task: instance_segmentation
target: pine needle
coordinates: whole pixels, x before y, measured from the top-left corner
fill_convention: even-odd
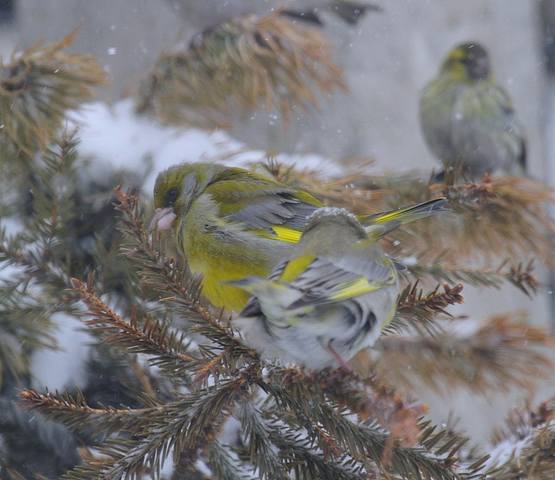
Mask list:
[[[555,341],[548,333],[541,329],[505,315],[492,317],[486,324],[473,333],[465,336],[458,336],[447,332],[433,337],[425,336],[403,337],[393,336],[383,337],[380,341],[381,356],[375,365],[379,377],[394,385],[408,389],[423,384],[439,393],[446,393],[457,387],[464,387],[478,393],[486,393],[495,389],[506,390],[514,385],[528,390],[540,380],[551,374],[553,363],[543,348],[553,346]]]
[[[451,287],[448,285],[443,285],[443,290],[441,290],[439,285],[432,291],[425,294],[422,290],[418,288],[418,281],[413,284],[407,285],[400,295],[398,301],[398,305],[396,314],[393,320],[384,330],[384,334],[400,333],[404,331],[415,331],[418,333],[436,334],[441,331],[437,321],[438,316],[448,317],[450,316],[446,309],[449,305],[459,304],[463,303],[463,298],[461,294],[464,285],[460,284]]]
[[[0,62],[0,116],[1,122],[0,141],[9,141],[19,150],[30,156],[37,151],[47,147],[62,124],[68,110],[76,109],[80,104],[92,97],[91,88],[104,83],[106,76],[99,64],[92,56],[69,53],[62,51],[73,43],[78,31],[74,31],[59,42],[45,45],[37,45],[22,52],[13,54],[9,63]]]
[[[555,458],[553,454],[555,447],[555,398],[541,404],[535,409],[528,408],[516,409],[510,413],[504,428],[497,431],[492,439],[493,447],[493,455],[489,463],[497,468],[497,473],[490,478],[494,480],[518,480],[524,478],[539,480],[551,480],[555,475]]]
[[[327,93],[337,89],[346,90],[340,68],[333,64],[328,44],[319,31],[305,24],[298,25],[277,13],[264,16],[248,16],[229,20],[197,35],[187,49],[162,55],[150,75],[142,84],[137,101],[137,111],[152,113],[166,123],[192,125],[210,128],[217,127],[229,127],[230,115],[236,107],[241,112],[248,112],[261,107],[281,113],[284,123],[296,108],[318,107],[315,89]]]

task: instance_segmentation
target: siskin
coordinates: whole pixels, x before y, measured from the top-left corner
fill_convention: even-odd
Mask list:
[[[439,74],[424,88],[420,101],[420,122],[425,140],[433,154],[443,163],[444,172],[459,173],[471,177],[476,177],[499,170],[512,174],[523,174],[526,166],[526,145],[524,132],[516,117],[511,100],[503,88],[497,84],[493,76],[489,56],[485,48],[476,42],[467,42],[459,45],[451,50],[442,64]]]
[[[368,235],[355,216],[343,209],[323,208],[314,212],[291,259],[281,263],[267,279],[250,277],[233,283],[252,295],[247,306],[233,322],[240,331],[247,345],[259,351],[264,358],[296,363],[311,369],[318,369],[340,365],[349,368],[346,362],[362,349],[373,345],[384,326],[389,323],[395,312],[399,286],[396,265],[380,248],[375,236]]]
[[[154,189],[155,213],[151,222],[151,229],[164,230],[175,228],[178,249],[185,257],[191,272],[202,275],[202,293],[212,305],[237,312],[244,308],[249,298],[248,292],[230,282],[254,276],[266,277],[277,264],[290,255],[312,213],[323,205],[319,200],[306,191],[283,184],[271,178],[240,168],[227,167],[210,163],[179,164],[159,174]],[[362,217],[361,222],[368,225],[369,236],[377,237],[398,225],[435,213],[440,202],[434,200],[416,207]]]

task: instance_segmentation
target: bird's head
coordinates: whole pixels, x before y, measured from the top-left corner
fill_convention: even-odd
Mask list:
[[[154,190],[154,202],[155,212],[150,225],[150,229],[165,230],[171,228],[174,220],[187,212],[194,200],[200,196],[226,167],[210,163],[183,163],[172,167],[160,173],[156,180]]]
[[[491,66],[489,56],[487,51],[483,46],[476,42],[467,42],[454,47],[448,54],[444,61],[441,69],[443,73],[448,73],[454,76],[459,80],[469,82],[487,79],[491,76]]]
[[[360,240],[368,238],[365,231],[355,216],[344,209],[332,207],[324,207],[315,211],[309,218],[300,241],[300,247],[310,251],[316,251],[323,254],[327,252],[333,253]]]

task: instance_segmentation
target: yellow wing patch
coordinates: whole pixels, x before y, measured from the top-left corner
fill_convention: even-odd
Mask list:
[[[310,255],[304,255],[296,258],[288,262],[279,280],[286,282],[290,282],[296,279],[301,273],[305,271],[308,266],[314,261],[315,257]]]
[[[302,233],[301,231],[286,227],[282,226],[274,225],[276,226],[272,226],[272,230],[275,232],[277,239],[284,242],[293,243],[299,243]]]
[[[331,300],[338,301],[344,300],[358,296],[378,290],[384,286],[384,282],[371,282],[366,278],[362,277],[357,280],[351,282],[341,289],[336,293],[330,297]]]
[[[385,223],[394,220],[399,217],[400,217],[405,213],[406,213],[408,209],[400,209],[402,210],[391,211],[393,212],[386,213],[379,215],[376,217],[372,218],[372,223]]]

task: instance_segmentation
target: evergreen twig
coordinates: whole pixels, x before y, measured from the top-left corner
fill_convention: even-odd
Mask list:
[[[423,290],[418,288],[418,280],[415,283],[407,285],[400,294],[398,301],[398,306],[396,314],[393,320],[384,330],[384,334],[400,333],[404,331],[411,330],[421,333],[436,334],[440,332],[441,328],[437,321],[437,316],[449,317],[450,315],[446,310],[447,306],[463,303],[463,298],[461,294],[464,285],[460,284],[451,287],[448,285],[443,285],[443,290],[441,290],[439,284],[435,289],[428,293],[424,293]]]
[[[553,454],[555,447],[555,400],[551,399],[539,405],[536,409],[526,408],[513,410],[508,417],[505,428],[497,431],[492,439],[493,447],[492,457],[489,463],[498,469],[491,478],[495,480],[518,480],[524,478],[539,480],[549,480],[555,476],[555,458]]]
[[[318,105],[314,89],[318,89],[325,93],[338,89],[346,89],[340,69],[332,62],[328,44],[319,31],[306,25],[297,25],[278,12],[265,16],[249,16],[232,19],[208,29],[194,37],[188,49],[162,55],[148,78],[143,82],[137,102],[137,111],[153,113],[164,121],[174,124],[191,124],[210,127],[228,127],[230,114],[234,106],[245,112],[263,106],[280,112],[285,122],[294,109]]]
[[[422,383],[438,392],[445,392],[456,386],[463,386],[473,391],[483,393],[496,389],[506,390],[512,386],[517,386],[528,389],[540,379],[548,375],[553,364],[546,352],[540,348],[553,345],[554,339],[545,331],[521,321],[517,321],[509,316],[495,316],[473,333],[463,336],[445,332],[434,337],[424,336],[407,337],[389,336],[382,338],[379,343],[381,350],[380,358],[375,365],[380,377],[399,387],[411,388]]]
[[[73,110],[92,96],[91,88],[105,82],[105,73],[93,57],[86,55],[65,53],[64,49],[73,43],[77,31],[73,31],[59,42],[46,45],[37,45],[21,53],[14,53],[9,63],[0,63],[0,117],[3,125],[0,131],[0,141],[9,140],[19,150],[30,156],[38,150],[43,150],[48,146],[62,124],[68,110]]]
[[[191,362],[195,361],[195,357],[187,353],[183,335],[171,331],[167,325],[148,316],[144,317],[142,326],[140,326],[137,318],[132,318],[129,322],[125,320],[112,309],[105,304],[94,292],[90,283],[86,284],[76,279],[72,279],[73,291],[87,304],[89,314],[93,316],[85,318],[85,323],[96,333],[101,335],[105,341],[113,345],[127,348],[129,352],[152,355],[151,363],[169,373],[174,377],[178,377],[191,368]]]
[[[509,282],[528,296],[531,297],[536,293],[539,283],[534,274],[534,266],[532,260],[526,263],[521,262],[515,265],[510,265],[510,260],[506,259],[495,269],[479,268],[471,269],[445,265],[441,262],[441,256],[429,264],[417,264],[407,265],[408,274],[405,276],[411,276],[420,279],[431,278],[436,281],[441,282],[455,283],[460,282],[474,286],[500,288],[505,282]]]

